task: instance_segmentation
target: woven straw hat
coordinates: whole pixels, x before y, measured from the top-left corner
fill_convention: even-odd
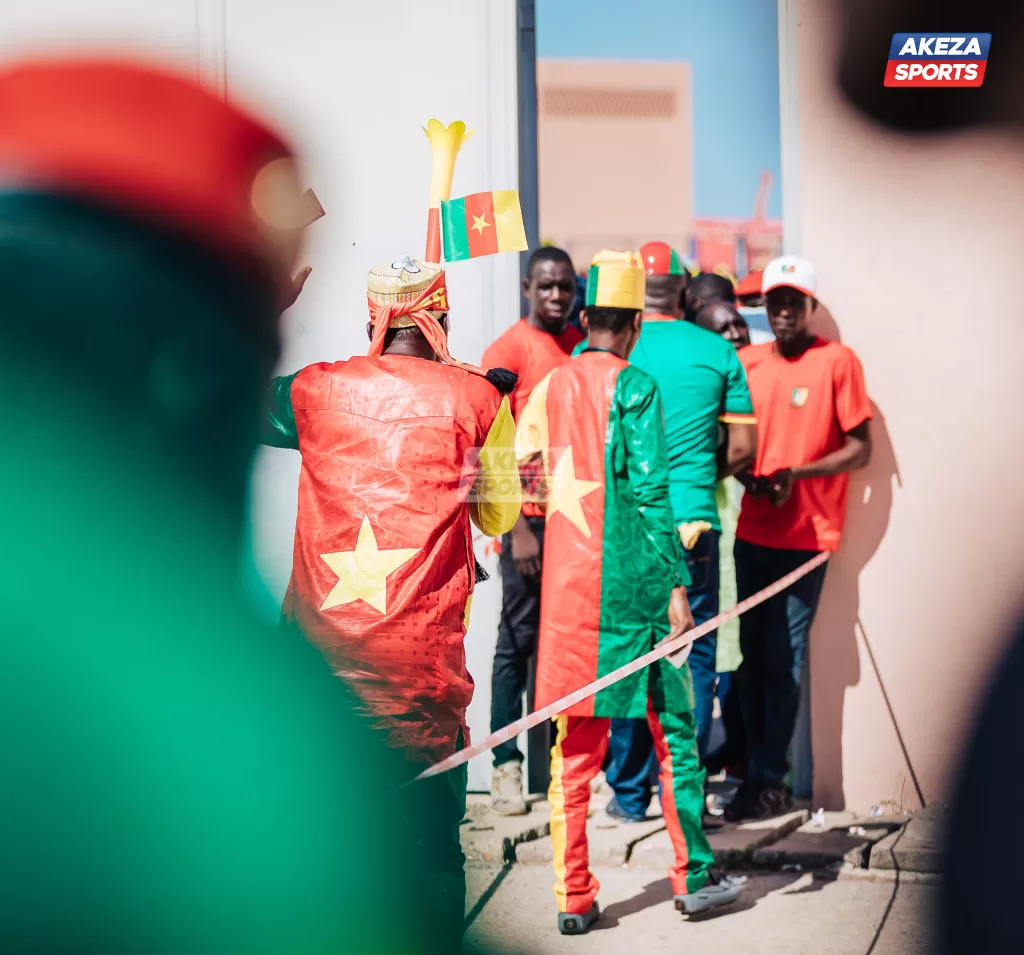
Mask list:
[[[392,263],[374,266],[368,274],[367,287],[368,298],[375,303],[383,306],[416,301],[441,275],[442,281],[429,302],[430,310],[438,320],[448,309],[446,287],[443,280],[443,268],[406,256]],[[409,315],[394,317],[389,324],[390,328],[410,327],[416,324]]]

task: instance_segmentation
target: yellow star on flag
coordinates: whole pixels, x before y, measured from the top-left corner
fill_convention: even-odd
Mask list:
[[[490,223],[488,223],[485,216],[479,216],[473,215],[474,223],[471,228],[477,231],[481,236],[484,229],[490,227]]]
[[[321,557],[338,577],[338,582],[327,596],[320,610],[324,611],[360,600],[364,601],[382,614],[387,610],[387,577],[419,552],[419,548],[379,550],[374,532],[368,518],[364,516],[359,532],[355,549],[351,551],[322,554]]]
[[[592,535],[582,508],[581,499],[601,486],[600,482],[581,480],[576,477],[571,446],[566,448],[551,473],[551,484],[548,495],[548,518],[559,511],[587,537]]]

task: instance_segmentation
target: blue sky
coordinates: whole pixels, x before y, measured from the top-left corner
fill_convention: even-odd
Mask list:
[[[747,216],[751,213],[761,171],[768,168],[773,178],[767,215],[781,216],[778,85],[777,5],[775,0],[536,0],[537,56],[619,59],[679,60],[690,62],[693,76],[694,212],[697,216]]]

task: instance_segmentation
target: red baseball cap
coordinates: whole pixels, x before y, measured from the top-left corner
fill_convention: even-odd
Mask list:
[[[688,275],[689,273],[677,252],[666,243],[658,241],[645,243],[639,250],[640,258],[647,275]]]
[[[756,295],[760,295],[762,291],[762,282],[763,270],[758,269],[750,272],[736,285],[735,290],[736,297],[742,297]]]

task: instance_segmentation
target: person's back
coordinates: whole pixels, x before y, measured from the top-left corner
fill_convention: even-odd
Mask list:
[[[476,572],[470,521],[490,536],[506,532],[519,516],[521,494],[513,453],[515,428],[507,398],[517,379],[505,369],[484,370],[455,360],[448,350],[448,303],[445,273],[439,266],[405,257],[370,270],[367,288],[369,350],[367,357],[310,366],[291,376],[274,379],[268,392],[262,439],[268,444],[299,450],[302,456],[292,577],[282,610],[285,630],[300,631],[320,645],[338,676],[353,688],[376,723],[387,731],[390,744],[420,766],[447,757],[470,742],[465,713],[473,692],[463,648]],[[465,875],[459,828],[466,811],[467,770],[465,766],[410,787],[410,798],[429,804],[430,823],[414,836],[416,847],[430,855],[431,873],[422,891],[433,900],[437,947],[455,952],[460,948],[465,908]]]
[[[603,251],[591,267],[584,321],[590,330],[589,346],[568,364],[556,369],[535,388],[520,420],[515,449],[521,462],[542,459],[546,493],[545,573],[541,604],[536,706],[542,708],[643,655],[660,640],[693,625],[684,590],[690,579],[669,503],[667,457],[661,400],[655,380],[627,360],[640,332],[645,275],[636,254]],[[565,934],[581,934],[598,918],[598,881],[588,869],[586,823],[591,781],[603,764],[612,718],[643,720],[652,736],[661,770],[664,816],[676,859],[669,873],[677,908],[692,913],[733,901],[742,885],[710,872],[713,855],[700,827],[703,794],[696,742],[689,671],[661,660],[564,709],[556,718],[557,735],[552,752],[550,789],[559,929]]]
[[[41,62],[0,71],[0,220],[0,378],[13,402],[5,424],[7,458],[0,473],[0,518],[8,543],[0,560],[0,726],[5,748],[0,781],[0,949],[6,952],[163,953],[399,952],[435,946],[432,910],[416,892],[397,909],[378,886],[399,868],[422,886],[419,805],[395,787],[410,771],[354,713],[349,693],[332,677],[314,648],[258,624],[239,596],[238,559],[247,480],[262,392],[278,351],[276,287],[292,264],[267,254],[247,203],[217,205],[225,195],[245,195],[262,163],[291,154],[275,136],[213,95],[171,75],[114,62]],[[408,821],[411,832],[365,825],[373,812]]]
[[[682,571],[675,562],[681,554],[678,542],[651,533],[649,521],[658,521],[660,531],[673,529],[668,500],[651,494],[638,465],[637,439],[642,433],[641,411],[659,420],[656,382],[622,358],[607,351],[588,350],[552,373],[535,392],[545,405],[551,479],[544,558],[553,571],[544,578],[541,605],[541,634],[537,684],[538,708],[599,676],[599,657],[612,653],[621,664],[651,649],[655,635],[667,622],[669,583]],[[640,674],[584,703],[592,716],[643,716],[646,708],[646,674]],[[629,581],[656,581],[661,577],[667,584],[635,587]],[[639,707],[627,703],[638,695]],[[663,481],[666,473],[651,476]]]
[[[756,430],[744,372],[731,346],[683,317],[682,298],[690,295],[686,271],[677,252],[663,242],[648,242],[638,251],[646,272],[645,310],[639,339],[630,357],[631,364],[651,374],[662,397],[670,472],[670,493],[673,518],[686,550],[686,559],[692,581],[686,592],[695,621],[699,626],[718,614],[720,520],[715,496],[718,479],[743,467],[753,459]],[[606,779],[616,794],[605,809],[611,816],[637,821],[644,818],[650,803],[653,742],[644,721],[615,720],[613,725]],[[708,747],[717,682],[717,634],[711,633],[695,645],[688,660],[692,674],[700,756],[703,760]],[[698,291],[730,284],[720,276],[702,274],[695,279]]]
[[[282,613],[321,646],[333,667],[388,726],[398,746],[453,746],[474,687],[465,664],[464,617],[475,574],[468,500],[478,449],[483,447],[503,399],[492,383],[457,367],[410,356],[386,354],[306,367],[290,381],[291,404],[303,465],[299,481],[299,510],[321,519],[297,522],[292,575]],[[410,680],[409,659],[415,660],[416,676]]]
[[[742,366],[733,347],[715,334],[684,320],[653,321],[646,314],[640,338],[630,358],[631,363],[651,375],[659,386],[665,411],[665,423],[670,465],[670,488],[676,524],[706,521],[716,532],[721,530],[715,497],[719,474],[718,453],[721,424],[753,424],[754,420]]]
[[[258,955],[330,945],[349,952],[405,952],[431,948],[413,919],[433,916],[416,898],[399,914],[380,896],[379,883],[401,864],[415,873],[420,863],[407,841],[422,831],[411,790],[398,791],[410,770],[357,716],[353,701],[312,646],[259,623],[239,599],[235,564],[223,560],[232,539],[230,521],[182,481],[173,461],[126,447],[110,430],[110,418],[84,393],[12,367],[23,351],[0,359],[0,376],[17,393],[38,395],[6,428],[27,466],[3,468],[0,518],[12,543],[0,565],[3,640],[0,644],[0,723],[5,741],[0,807],[7,824],[0,846],[0,947],[7,951],[49,950],[115,955],[142,952],[220,953],[233,947]],[[402,828],[366,826],[375,815],[402,820]]]

